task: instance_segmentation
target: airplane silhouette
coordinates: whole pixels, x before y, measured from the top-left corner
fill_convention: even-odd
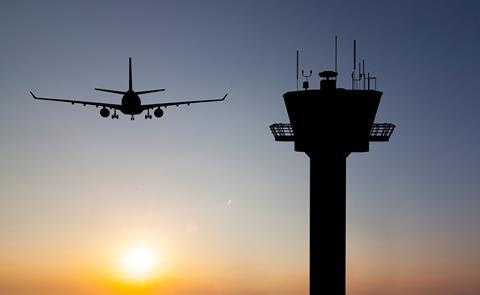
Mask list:
[[[162,107],[166,108],[170,106],[188,105],[196,103],[200,103],[218,101],[223,101],[229,93],[225,94],[223,98],[219,99],[198,100],[169,102],[165,103],[146,104],[142,105],[139,95],[150,93],[165,91],[165,89],[161,89],[141,91],[134,91],[132,87],[132,67],[131,58],[129,58],[129,89],[126,91],[121,91],[98,88],[94,90],[124,95],[123,96],[120,104],[114,104],[98,102],[84,101],[64,99],[59,99],[39,97],[35,96],[30,90],[30,93],[34,99],[43,100],[65,102],[69,102],[73,104],[93,105],[97,107],[101,106],[100,115],[107,118],[110,114],[110,110],[113,110],[112,119],[118,119],[118,116],[116,112],[118,110],[127,115],[131,115],[131,120],[134,120],[134,115],[140,114],[146,110],[147,112],[144,119],[152,119],[150,112],[151,109],[155,109],[154,112],[155,117],[159,118],[163,116],[163,112]]]

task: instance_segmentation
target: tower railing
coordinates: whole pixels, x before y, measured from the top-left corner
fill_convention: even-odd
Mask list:
[[[273,124],[269,127],[276,141],[294,141],[294,135],[292,127],[290,123],[275,123],[277,124]]]
[[[369,136],[369,140],[372,141],[388,141],[395,128],[395,125],[390,123],[374,123],[371,128]]]
[[[384,141],[388,141],[393,132],[395,128],[395,125],[391,123],[374,123],[371,128],[369,136],[369,141],[380,142]],[[294,141],[295,139],[294,133],[291,124],[287,123],[278,123],[270,125],[270,129],[276,141]]]

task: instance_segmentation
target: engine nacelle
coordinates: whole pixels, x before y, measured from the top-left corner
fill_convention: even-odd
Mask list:
[[[162,109],[160,108],[156,108],[158,109],[155,109],[154,113],[155,117],[159,118],[163,116],[164,113]]]
[[[107,108],[103,107],[100,111],[100,115],[103,117],[108,117],[110,114],[110,112]]]

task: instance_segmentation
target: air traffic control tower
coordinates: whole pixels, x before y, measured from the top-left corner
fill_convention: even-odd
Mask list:
[[[270,128],[276,141],[294,142],[295,151],[306,153],[310,159],[310,295],[345,295],[346,253],[346,159],[351,152],[368,152],[370,142],[387,142],[396,126],[389,123],[373,123],[383,93],[370,87],[370,81],[375,78],[365,74],[360,64],[358,74],[355,68],[352,74],[352,89],[336,88],[337,71],[324,71],[319,73],[321,80],[319,89],[309,89],[308,80],[303,83],[303,90],[291,91],[283,95],[290,123],[272,124]],[[297,53],[297,85],[298,83],[298,51]]]

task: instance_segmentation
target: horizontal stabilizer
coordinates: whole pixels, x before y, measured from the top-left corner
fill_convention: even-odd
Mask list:
[[[122,91],[112,90],[99,88],[95,88],[95,90],[100,91],[112,93],[124,95],[127,92]]]
[[[165,91],[167,89],[155,89],[157,90],[152,90],[140,91],[136,91],[136,94],[139,95],[150,93],[161,92],[161,91]]]

